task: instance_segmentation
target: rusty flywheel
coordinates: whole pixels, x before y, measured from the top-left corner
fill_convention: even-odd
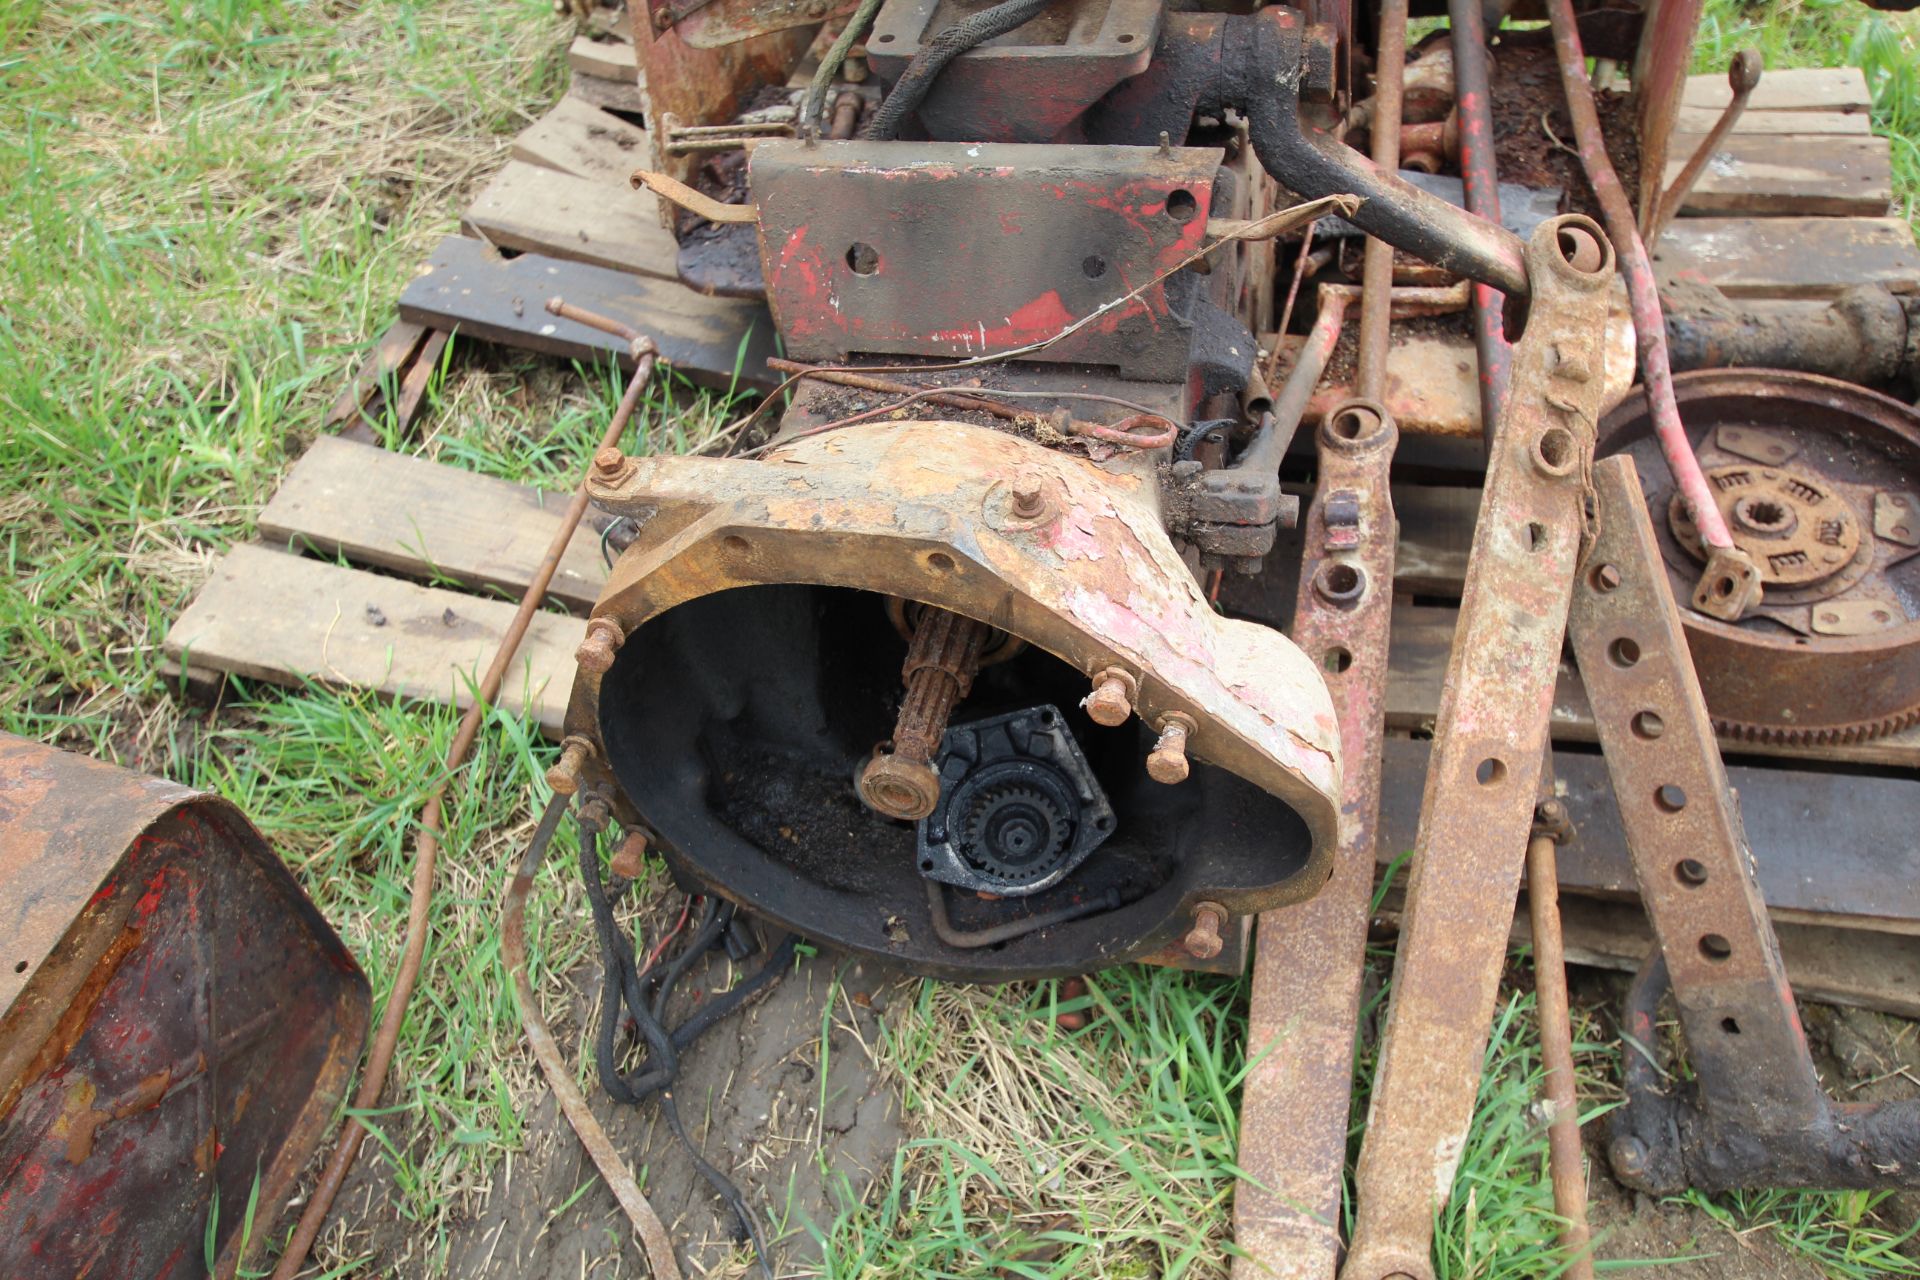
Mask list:
[[[1761,569],[1766,597],[1760,608],[1735,625],[1685,611],[1687,637],[1710,711],[1722,732],[1758,741],[1842,743],[1877,737],[1920,721],[1920,414],[1891,399],[1843,382],[1806,374],[1759,370],[1710,370],[1680,375],[1674,383],[1689,434],[1733,537]],[[1602,421],[1599,453],[1633,453],[1677,596],[1684,600],[1705,559],[1704,546],[1659,456],[1642,397],[1633,394]]]

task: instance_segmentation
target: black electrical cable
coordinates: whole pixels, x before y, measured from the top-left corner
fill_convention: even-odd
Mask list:
[[[790,971],[798,939],[789,932],[775,945],[759,970],[724,994],[712,1000],[677,1027],[669,1029],[664,1022],[666,1006],[676,985],[692,966],[722,939],[733,919],[735,907],[709,898],[691,939],[671,961],[639,973],[630,937],[618,927],[599,867],[599,825],[583,818],[580,822],[580,872],[591,910],[604,965],[603,1008],[595,1042],[596,1068],[603,1087],[618,1102],[633,1106],[658,1093],[663,1116],[701,1175],[728,1206],[753,1245],[761,1271],[771,1280],[766,1248],[755,1218],[739,1189],[701,1154],[684,1127],[671,1089],[679,1071],[679,1056],[704,1034]],[[630,1075],[619,1070],[616,1040],[622,1009],[631,1016],[649,1052],[646,1062]]]
[[[1047,7],[1051,0],[1004,0],[1001,4],[985,9],[944,29],[915,54],[860,135],[867,140],[891,140],[896,138],[904,122],[926,98],[938,76],[953,59],[988,40],[1007,33],[1035,17]]]

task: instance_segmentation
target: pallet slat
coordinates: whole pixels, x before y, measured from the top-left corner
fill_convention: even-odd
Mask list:
[[[1890,144],[1886,138],[1739,134],[1726,138],[1710,157],[1679,212],[1686,215],[1769,215],[1882,216],[1890,210],[1893,196]],[[1671,184],[1704,139],[1698,136],[1674,136],[1664,182]]]
[[[516,606],[244,544],[228,552],[164,640],[165,655],[189,670],[209,670],[282,685],[319,684],[374,690],[384,696],[469,704],[471,694],[512,618]],[[543,612],[536,615],[503,685],[499,705],[524,709],[550,739],[559,737],[574,670],[573,653],[584,636],[583,620]]]
[[[603,359],[612,354],[630,366],[623,340],[546,313],[543,302],[558,293],[573,304],[626,323],[651,336],[678,373],[705,387],[769,390],[778,383],[767,372],[765,360],[774,353],[772,320],[763,304],[704,296],[675,283],[533,254],[503,260],[479,240],[452,235],[441,242],[424,269],[406,286],[398,306],[404,319],[510,346],[568,358]]]
[[[1920,807],[1920,780],[1737,764],[1728,767],[1729,780],[1739,794],[1760,888],[1774,920],[1920,937],[1920,848],[1906,816]],[[1556,749],[1552,768],[1575,827],[1575,837],[1558,850],[1559,882],[1565,893],[1623,901],[1637,898],[1636,882],[1605,761],[1592,751]],[[1431,749],[1427,740],[1391,738],[1384,745],[1382,797],[1377,857],[1383,866],[1413,847]]]
[[[677,283],[677,243],[658,218],[654,200],[628,188],[519,161],[509,161],[462,214],[462,230],[499,248],[596,265]]]
[[[1869,112],[1873,104],[1863,70],[1857,67],[1766,69],[1748,100],[1748,111]],[[1732,92],[1725,72],[1688,76],[1682,96],[1682,106],[1720,111],[1730,102]]]
[[[626,189],[631,173],[649,164],[649,140],[647,131],[574,97],[562,97],[542,118],[516,135],[511,152],[512,159]]]
[[[1851,136],[1869,136],[1872,132],[1870,111],[1862,110],[1757,110],[1748,108],[1736,122],[1731,136],[1742,137],[1755,135],[1808,134]],[[1677,114],[1674,126],[1674,136],[1684,135],[1704,136],[1712,130],[1723,112],[1717,108],[1683,106]],[[1676,144],[1671,153],[1683,156],[1688,153]]]
[[[1652,253],[1655,269],[1663,279],[1684,274],[1714,284],[1732,297],[1833,298],[1857,283],[1880,283],[1897,293],[1920,292],[1920,253],[1908,222],[1898,218],[1802,217],[1744,218],[1693,217],[1675,220]]]
[[[596,40],[587,34],[575,38],[569,49],[568,58],[569,66],[576,74],[623,82],[627,84],[639,84],[639,68],[635,51],[630,43],[616,40]]]
[[[290,471],[258,520],[260,539],[414,577],[441,578],[518,597],[558,529],[569,497],[362,444],[321,436]],[[584,526],[573,537],[550,586],[549,597],[581,615],[590,609],[607,577],[593,530]]]

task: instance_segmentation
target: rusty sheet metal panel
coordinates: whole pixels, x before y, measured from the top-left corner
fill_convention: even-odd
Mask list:
[[[1352,1062],[1374,873],[1394,560],[1398,534],[1387,481],[1398,433],[1379,406],[1354,401],[1331,414],[1319,433],[1319,482],[1305,526],[1307,545],[1291,638],[1321,667],[1335,702],[1345,762],[1338,845],[1331,877],[1318,896],[1260,915],[1247,1036],[1248,1073],[1242,1105],[1238,1164],[1243,1174],[1235,1199],[1236,1277],[1323,1280],[1333,1277],[1340,1249],[1339,1212],[1347,1145]]]
[[[365,1036],[369,1002],[367,982],[340,941],[245,817],[218,798],[8,735],[0,739],[0,1178],[0,1276],[181,1277],[205,1275],[207,1226],[215,1195],[223,1207],[215,1234],[216,1274],[231,1277],[241,1263],[241,1225],[257,1177],[260,1207],[250,1237],[256,1249],[341,1098]]]
[[[838,360],[859,352],[963,359],[1043,340],[1185,259],[1202,246],[1216,172],[1224,157],[1220,149],[851,141],[761,143],[751,157],[751,185],[760,213],[761,252],[770,305],[790,355],[807,360]],[[1117,366],[1123,377],[1175,383],[1187,377],[1193,331],[1184,318],[1204,279],[1182,272],[1029,359]]]
[[[1487,479],[1438,717],[1381,1055],[1357,1174],[1354,1240],[1342,1280],[1430,1277],[1433,1215],[1448,1198],[1469,1125],[1532,818],[1567,610],[1583,531],[1586,481],[1599,411],[1602,335],[1614,262],[1606,237],[1590,219],[1567,215],[1541,224],[1527,248],[1533,307],[1514,355],[1512,388],[1488,460]]]

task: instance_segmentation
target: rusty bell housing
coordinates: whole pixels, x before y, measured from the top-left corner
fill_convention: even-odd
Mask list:
[[[1278,6],[1237,13],[1172,11],[1156,0],[1041,0],[1030,21],[952,58],[928,87],[912,70],[925,45],[981,8],[942,0],[887,0],[866,40],[872,67],[889,89],[860,138],[761,140],[747,174],[757,224],[681,229],[685,276],[728,292],[764,292],[788,356],[932,386],[974,385],[998,407],[988,414],[923,401],[843,424],[887,397],[807,378],[768,446],[749,457],[601,457],[591,486],[595,503],[638,529],[595,608],[568,717],[567,769],[579,785],[610,789],[624,818],[649,833],[681,879],[807,934],[954,978],[1068,974],[1207,940],[1240,916],[1315,893],[1329,875],[1341,778],[1336,719],[1317,665],[1273,627],[1221,616],[1204,590],[1216,571],[1256,576],[1296,506],[1278,487],[1278,460],[1300,416],[1260,383],[1254,334],[1272,322],[1272,245],[1228,233],[1302,198],[1355,194],[1354,223],[1436,264],[1524,297],[1528,280],[1521,241],[1376,169],[1331,133],[1346,18]],[[712,110],[745,94],[756,49],[799,9],[721,3],[684,18],[669,13],[646,60],[657,137],[681,126],[700,75],[725,81]],[[713,274],[715,240],[758,235],[753,268]]]

